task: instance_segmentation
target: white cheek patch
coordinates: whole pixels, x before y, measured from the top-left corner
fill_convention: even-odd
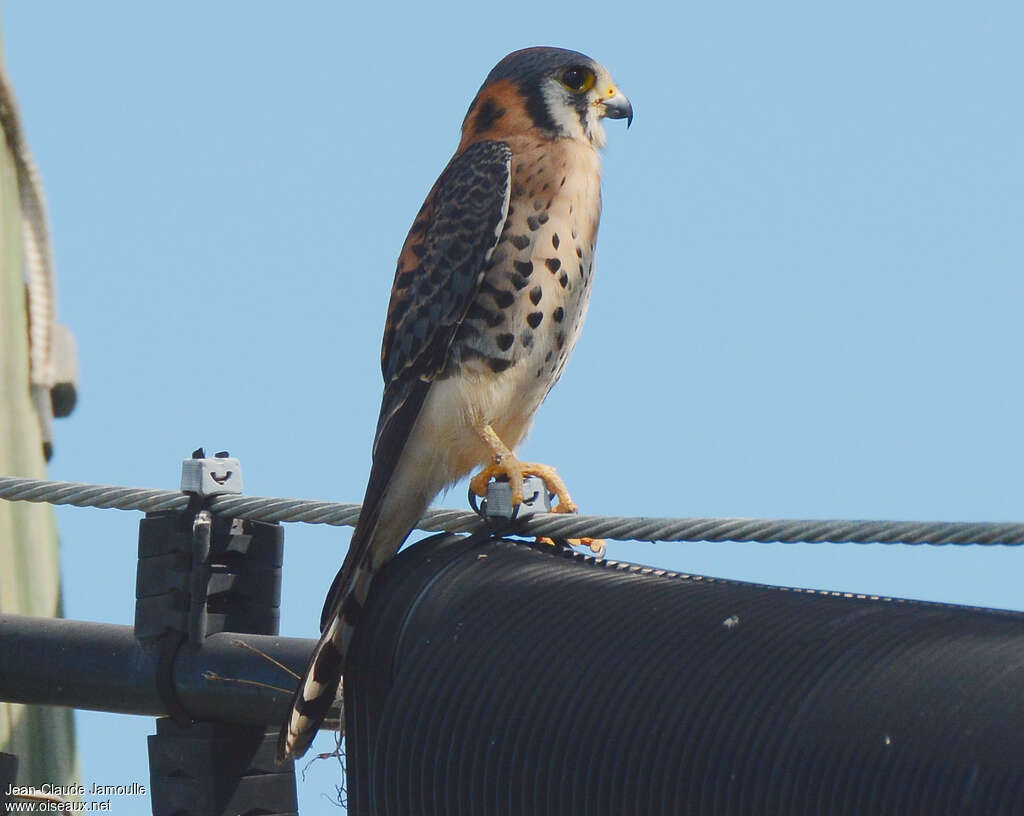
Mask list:
[[[546,107],[548,111],[562,135],[576,139],[589,140],[575,108],[572,103],[568,93],[554,79],[543,84],[542,91]]]
[[[606,136],[598,106],[592,103],[588,105],[582,122],[571,95],[559,84],[554,79],[542,87],[545,104],[561,135],[588,142],[599,148],[603,148],[606,143]]]

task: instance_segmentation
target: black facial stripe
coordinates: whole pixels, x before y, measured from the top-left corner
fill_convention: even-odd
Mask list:
[[[475,119],[474,128],[477,133],[481,133],[489,129],[506,113],[505,109],[496,104],[492,99],[486,99],[480,106]]]
[[[587,118],[589,103],[586,93],[583,93],[572,96],[572,101],[577,113],[581,127],[585,133],[588,131],[587,122]]]
[[[520,87],[526,102],[527,113],[536,127],[549,132],[557,132],[558,128],[556,123],[549,111],[541,89],[539,79],[531,78],[520,82]]]

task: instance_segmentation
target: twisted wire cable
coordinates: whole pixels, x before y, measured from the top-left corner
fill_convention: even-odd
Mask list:
[[[972,522],[750,519],[740,518],[670,518],[556,514],[548,513],[525,516],[510,523],[500,520],[505,530],[517,535],[559,538],[601,538],[624,541],[801,543],[857,543],[1021,546],[1024,542],[1024,522]],[[151,512],[186,509],[190,495],[172,490],[0,477],[0,499]],[[361,505],[301,499],[231,495],[210,498],[209,509],[221,515],[270,522],[298,522],[344,526],[355,526]],[[422,531],[477,532],[488,524],[473,511],[430,508],[416,527]]]

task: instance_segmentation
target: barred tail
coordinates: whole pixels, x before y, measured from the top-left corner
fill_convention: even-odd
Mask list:
[[[279,734],[276,759],[281,763],[290,757],[300,757],[307,751],[329,710],[338,696],[344,671],[344,662],[359,615],[368,595],[373,573],[366,567],[357,567],[352,576],[350,586],[330,623],[323,633],[292,700],[289,718]]]
[[[277,761],[304,755],[338,694],[344,673],[347,651],[368,596],[373,576],[391,560],[439,490],[464,474],[453,471],[447,457],[439,454],[431,436],[415,432],[430,383],[418,379],[397,396],[386,389],[384,405],[374,445],[374,459],[358,523],[342,567],[328,595],[321,620],[322,635],[292,701],[291,712],[278,738]]]

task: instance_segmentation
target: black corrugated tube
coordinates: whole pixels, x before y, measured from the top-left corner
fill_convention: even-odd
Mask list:
[[[349,812],[377,816],[432,814],[601,816],[613,814],[787,814],[900,814],[1024,814],[1024,614],[934,604],[831,595],[657,572],[560,553],[543,545],[437,536],[404,551],[376,585],[350,654],[347,680]]]

